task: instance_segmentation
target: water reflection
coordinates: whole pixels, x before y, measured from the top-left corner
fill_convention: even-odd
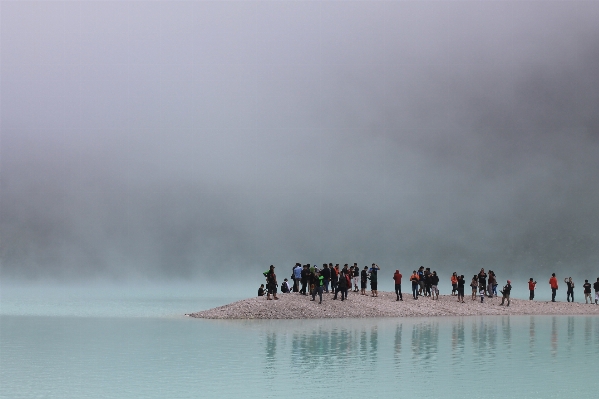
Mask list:
[[[412,328],[412,342],[411,346],[412,350],[412,357],[414,362],[421,363],[426,367],[436,360],[436,356],[438,351],[439,331],[439,325],[438,321],[431,321],[415,324]]]
[[[536,333],[535,317],[531,316],[529,319],[529,358],[533,358],[535,356]]]
[[[551,321],[552,325],[551,330],[551,354],[554,359],[557,355],[558,343],[557,317],[553,316]]]
[[[465,334],[464,321],[461,317],[460,319],[453,323],[452,326],[451,344],[452,352],[452,364],[455,366],[462,364],[464,359],[465,341]]]

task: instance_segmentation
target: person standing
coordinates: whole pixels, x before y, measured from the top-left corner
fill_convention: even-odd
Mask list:
[[[293,291],[294,292],[298,292],[300,291],[301,277],[302,268],[300,263],[296,263],[296,264],[293,269],[294,284]]]
[[[357,263],[354,263],[353,279],[354,291],[355,292],[359,292],[359,288],[358,283],[360,279],[360,271],[358,266]]]
[[[464,275],[460,275],[458,278],[458,302],[465,303],[464,300],[465,280],[465,279]]]
[[[396,270],[393,276],[393,277],[395,284],[395,289],[396,297],[397,297],[396,301],[403,301],[401,289],[401,285],[402,275],[399,271],[400,270]]]
[[[570,302],[570,297],[573,303],[574,301],[574,291],[575,285],[572,279],[572,277],[570,277],[564,280],[567,286],[567,301]]]
[[[414,270],[413,273],[410,278],[411,284],[412,282],[412,287],[413,299],[416,300],[418,299],[419,279],[419,278],[418,274],[416,270]]]
[[[510,294],[512,286],[511,285],[511,281],[509,280],[507,280],[507,284],[504,286],[502,291],[501,292],[503,296],[502,297],[502,301],[500,305],[501,306],[505,305],[504,304],[504,302],[507,298],[507,305],[505,306],[509,307],[510,303]]]
[[[317,271],[316,270],[314,274],[315,278],[315,288],[312,292],[312,297],[311,301],[315,300],[316,295],[318,295],[320,300],[319,303],[320,304],[322,303],[322,299],[324,282],[324,277]]]
[[[488,277],[488,281],[487,290],[489,298],[492,298],[493,296],[493,286],[496,285],[496,281],[494,272],[490,270],[489,273]]]
[[[330,270],[328,265],[325,263],[324,265],[323,263],[323,268],[321,271],[321,275],[323,278],[323,291],[327,293],[329,292],[329,286],[331,274],[331,270]]]
[[[368,279],[368,267],[366,266],[364,266],[364,268],[361,272],[361,283],[360,288],[361,286],[361,295],[366,295],[366,291]]]
[[[336,300],[339,292],[341,293],[341,301],[345,301],[343,300],[347,298],[347,279],[344,271],[342,270],[339,276],[339,280],[336,288],[334,298],[332,299]]]
[[[555,273],[552,273],[552,277],[550,278],[549,282],[552,292],[552,302],[555,302],[555,299],[558,288],[558,282]]]
[[[588,280],[585,280],[585,284],[583,284],[585,300],[585,304],[590,303],[588,302],[589,300],[591,304],[593,304],[593,300],[591,294],[591,289],[592,287]]]
[[[593,286],[595,293],[595,303],[597,306],[599,299],[599,277],[598,277],[596,282],[593,285]]]
[[[339,278],[339,274],[338,263],[336,267],[332,267],[332,262],[329,266],[331,270],[331,291],[334,295],[337,291],[337,287]]]
[[[268,271],[266,276],[267,282],[267,300],[271,300],[270,295],[273,295],[274,300],[278,300],[277,293],[277,287],[278,285],[275,272],[274,273],[275,266],[271,264],[269,271]]]
[[[378,297],[378,271],[380,270],[379,266],[373,263],[371,268],[370,275],[371,293],[373,297]]]
[[[457,295],[457,273],[455,272],[454,271],[451,277],[451,282],[452,288],[451,295],[453,296]]]
[[[532,280],[534,279],[530,277],[529,281],[528,286],[529,284],[529,291],[530,295],[529,296],[529,300],[534,300],[534,293],[536,286],[537,282]]]
[[[470,284],[472,291],[472,301],[476,300],[477,291],[478,283],[478,278],[476,274],[472,277],[471,284]]]
[[[484,270],[484,268],[481,268],[481,270],[478,275],[479,291],[482,290],[485,295],[487,294],[486,290],[487,288],[486,283],[487,275]]]
[[[418,278],[419,290],[419,294],[420,296],[424,295],[425,291],[424,269],[424,266],[421,266],[418,270]]]

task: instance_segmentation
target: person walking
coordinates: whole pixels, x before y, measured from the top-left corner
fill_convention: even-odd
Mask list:
[[[574,291],[575,285],[571,277],[568,278],[564,279],[565,284],[566,282],[567,288],[567,301],[570,302],[570,297],[573,303],[574,301]]]
[[[419,280],[419,276],[416,270],[414,270],[412,276],[411,274],[410,280],[412,284],[412,287],[413,299],[416,300],[418,299]]]
[[[396,297],[397,297],[396,301],[403,301],[401,289],[401,285],[402,275],[399,271],[400,270],[396,270],[393,276],[394,281],[395,285],[395,289]]]
[[[505,306],[509,307],[510,303],[510,294],[512,286],[511,285],[511,281],[509,280],[507,280],[507,284],[504,286],[502,291],[500,291],[502,294],[502,301],[500,305],[501,306],[505,305],[504,304],[504,302],[507,298],[507,305]]]
[[[529,300],[534,300],[534,293],[536,286],[537,282],[532,280],[534,279],[530,277],[529,281],[528,286],[529,284],[529,291],[530,295],[529,296]]]
[[[552,302],[555,302],[555,299],[558,288],[558,282],[555,273],[552,273],[552,277],[549,279],[549,283],[552,291]]]
[[[438,286],[439,282],[439,278],[436,271],[433,271],[429,278],[430,279],[431,291],[431,296],[432,300],[438,300],[439,296],[439,291]]]
[[[593,300],[591,294],[591,290],[592,286],[586,279],[584,284],[583,284],[585,300],[585,304],[588,304],[590,300],[591,305],[592,303],[593,305]]]

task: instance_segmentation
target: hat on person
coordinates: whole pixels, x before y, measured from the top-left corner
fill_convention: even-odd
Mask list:
[[[506,283],[511,284],[511,281],[509,280],[506,281],[508,282]]]

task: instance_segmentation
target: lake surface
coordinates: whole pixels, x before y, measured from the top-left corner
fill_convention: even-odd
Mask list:
[[[591,398],[599,388],[595,370],[599,357],[599,317],[575,316],[522,316],[434,318],[249,321],[200,320],[184,317],[179,310],[196,311],[229,302],[232,298],[204,297],[179,289],[173,292],[150,290],[111,290],[109,297],[91,289],[76,293],[66,290],[54,296],[47,291],[36,300],[32,292],[3,290],[0,321],[0,398],[192,398],[302,398],[309,396],[459,398],[569,398],[580,394]]]

